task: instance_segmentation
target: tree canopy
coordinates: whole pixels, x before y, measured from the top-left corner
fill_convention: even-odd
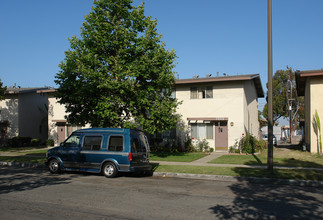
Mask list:
[[[297,119],[304,118],[304,101],[302,97],[298,97],[297,95],[295,77],[295,72],[290,68],[286,70],[277,70],[274,75],[273,78],[273,118],[274,124],[280,117],[289,117],[289,102],[292,101],[292,111],[294,115],[292,115],[292,119],[296,120]],[[269,117],[268,116],[268,107],[266,102],[262,113],[265,118]],[[268,83],[266,84],[267,88],[268,88]],[[291,74],[291,80],[289,79]]]
[[[80,37],[73,36],[70,40],[70,49],[65,52],[66,57],[59,65],[61,70],[57,73],[55,82],[59,86],[56,93],[59,103],[64,104],[68,113],[67,120],[71,123],[83,125],[88,124],[94,127],[124,127],[129,128],[140,127],[150,133],[161,132],[175,127],[179,117],[175,114],[178,103],[176,99],[172,97],[175,83],[174,71],[176,54],[174,50],[165,50],[165,43],[161,41],[161,36],[156,29],[157,21],[145,16],[143,3],[137,7],[132,6],[132,0],[100,0],[94,2],[91,12],[86,16],[82,27]]]
[[[7,88],[6,86],[3,86],[3,83],[0,78],[0,100],[4,98],[4,95]]]

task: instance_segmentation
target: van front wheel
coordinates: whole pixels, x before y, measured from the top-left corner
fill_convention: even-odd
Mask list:
[[[114,163],[108,162],[104,164],[103,169],[103,171],[102,169],[104,175],[106,176],[104,177],[111,178],[112,178],[116,176],[118,172],[116,167]]]
[[[56,159],[51,159],[49,162],[48,166],[50,173],[55,174],[59,173],[60,171],[60,164],[58,160]]]

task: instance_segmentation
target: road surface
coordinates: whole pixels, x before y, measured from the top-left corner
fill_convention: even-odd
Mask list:
[[[108,179],[100,175],[79,173],[66,173],[58,175],[53,175],[43,169],[0,167],[0,219],[110,219],[319,219],[323,217],[323,187],[303,187],[287,185],[259,184],[246,181],[232,182],[174,178],[146,177],[131,175],[125,175],[112,179]]]

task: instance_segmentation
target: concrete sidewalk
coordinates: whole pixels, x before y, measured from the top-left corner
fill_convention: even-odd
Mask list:
[[[214,152],[209,155],[197,160],[190,162],[181,162],[161,161],[150,161],[151,163],[161,165],[181,165],[200,166],[219,167],[233,167],[252,168],[260,168],[265,169],[268,167],[265,165],[254,165],[234,164],[222,164],[208,163],[211,161],[223,155],[227,154],[227,152],[225,151],[221,151],[217,152]],[[287,169],[312,170],[316,170],[323,171],[323,168],[305,167],[290,167],[278,166],[274,166],[274,168],[279,169]]]

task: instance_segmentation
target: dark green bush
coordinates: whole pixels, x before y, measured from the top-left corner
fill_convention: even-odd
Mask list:
[[[27,147],[31,145],[31,139],[33,138],[29,137],[25,137],[17,136],[18,137],[14,137],[10,139],[8,139],[8,146],[11,147]]]
[[[52,139],[47,139],[46,142],[46,146],[54,146],[54,140]]]
[[[239,144],[242,153],[246,153],[251,154],[256,153],[266,148],[267,145],[266,142],[267,141],[259,140],[253,136],[248,133],[247,132],[246,136],[241,139]]]
[[[197,145],[200,152],[208,152],[209,150],[209,145],[207,141],[208,140],[202,139],[204,140],[199,140]]]
[[[189,136],[186,141],[184,143],[184,151],[187,152],[195,152],[197,151],[193,144],[192,145],[192,140]]]
[[[31,139],[31,146],[40,146],[41,144],[41,140],[39,139]]]

